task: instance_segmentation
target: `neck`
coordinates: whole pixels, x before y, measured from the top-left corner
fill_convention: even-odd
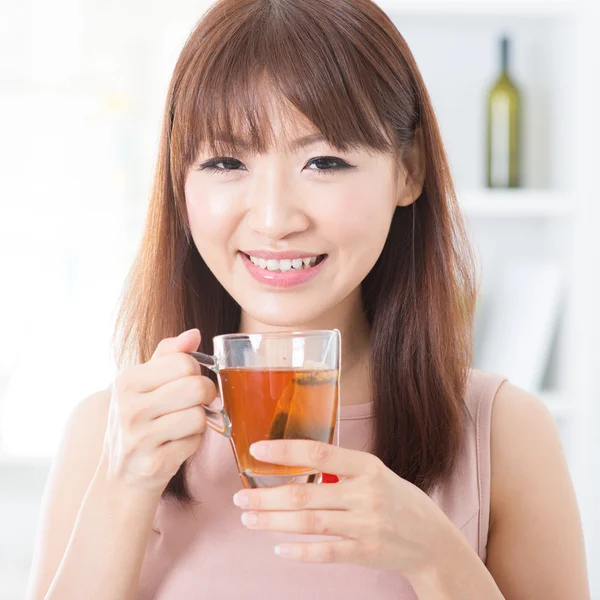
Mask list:
[[[370,329],[362,307],[360,288],[333,309],[311,320],[289,326],[276,326],[263,324],[242,311],[239,333],[254,333],[326,329],[337,329],[341,332],[342,344],[342,361],[340,377],[340,384],[344,391],[341,395],[341,405],[347,405],[364,403],[370,400],[369,370],[370,366]]]

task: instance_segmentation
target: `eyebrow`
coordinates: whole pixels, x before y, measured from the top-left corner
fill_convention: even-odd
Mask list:
[[[296,150],[320,142],[326,141],[326,139],[321,132],[316,132],[293,140],[289,145],[291,150]],[[237,146],[246,149],[250,147],[250,143],[245,140],[236,137],[232,137],[223,132],[219,132],[215,137],[216,140],[228,143],[232,142]]]

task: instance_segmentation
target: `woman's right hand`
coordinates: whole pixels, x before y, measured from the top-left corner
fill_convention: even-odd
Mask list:
[[[201,366],[188,352],[197,350],[200,343],[200,333],[198,329],[191,329],[174,338],[165,338],[158,345],[152,357],[148,362],[129,368],[118,375],[113,384],[101,462],[107,466],[107,476],[143,490],[160,495],[183,462],[197,450],[207,423],[206,416],[203,406],[212,402],[217,395],[216,387],[208,377],[201,375]]]

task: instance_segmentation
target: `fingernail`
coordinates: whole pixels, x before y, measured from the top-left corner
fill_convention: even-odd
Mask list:
[[[292,550],[290,546],[288,545],[277,545],[279,546],[275,546],[274,550],[275,554],[276,554],[283,557],[288,557],[292,555]]]
[[[180,338],[185,336],[196,329],[198,328],[192,328],[194,329],[189,329],[181,333],[176,337]]]
[[[241,517],[242,523],[247,526],[252,526],[257,524],[258,522],[258,515],[255,513],[250,512],[248,513],[243,513]]]
[[[242,492],[238,492],[233,496],[233,500],[234,504],[240,507],[244,507],[248,506],[249,502],[249,498],[248,498],[247,494],[246,494]]]
[[[264,442],[258,442],[250,445],[250,452],[253,457],[260,459],[264,459],[268,457],[269,451],[269,447],[268,443]]]

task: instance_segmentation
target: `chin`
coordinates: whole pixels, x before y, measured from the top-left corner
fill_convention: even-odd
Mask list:
[[[268,328],[279,328],[293,330],[311,328],[317,328],[306,324],[318,322],[323,315],[323,310],[307,310],[305,307],[295,310],[291,307],[277,306],[270,310],[263,302],[262,306],[242,306],[242,310],[255,322]]]

